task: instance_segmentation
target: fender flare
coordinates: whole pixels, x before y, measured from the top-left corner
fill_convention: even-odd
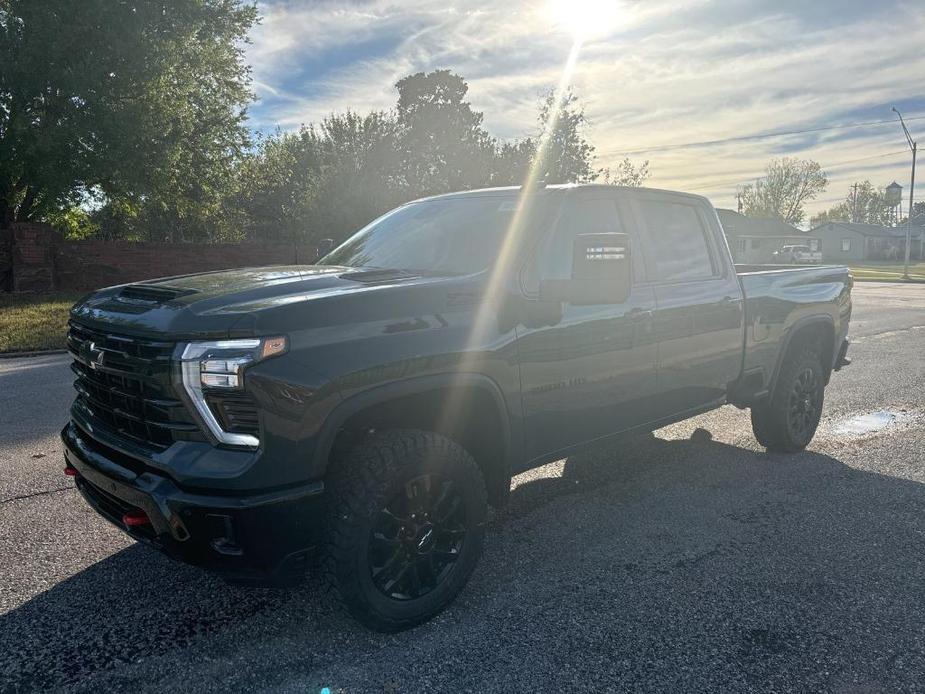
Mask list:
[[[804,328],[814,325],[824,325],[831,328],[833,336],[833,348],[836,335],[835,321],[832,315],[827,313],[818,313],[800,318],[792,324],[783,337],[782,343],[770,381],[768,391],[768,399],[772,399],[777,385],[777,380],[785,358],[789,350],[793,337]],[[830,373],[832,364],[824,365]]]
[[[327,470],[327,462],[337,434],[350,418],[365,409],[403,397],[441,390],[464,387],[478,389],[488,394],[493,400],[501,419],[503,461],[506,471],[510,471],[513,458],[511,419],[502,391],[495,381],[486,375],[475,373],[445,373],[416,377],[372,387],[342,400],[327,416],[319,436],[314,455],[315,470]]]

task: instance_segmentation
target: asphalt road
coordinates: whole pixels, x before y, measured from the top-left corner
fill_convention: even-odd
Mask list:
[[[510,506],[492,519],[484,557],[466,590],[446,613],[416,630],[389,636],[372,634],[338,613],[313,579],[292,592],[237,588],[134,543],[89,510],[64,475],[57,432],[64,422],[72,391],[65,357],[0,360],[0,691],[66,690],[283,691],[450,691],[719,690],[881,692],[925,689],[925,286],[859,284],[855,289],[853,365],[832,378],[823,427],[807,452],[794,456],[767,455],[756,446],[745,413],[729,407],[614,447],[546,466],[516,479]],[[897,413],[896,422],[863,434],[842,429],[857,416],[881,408]]]

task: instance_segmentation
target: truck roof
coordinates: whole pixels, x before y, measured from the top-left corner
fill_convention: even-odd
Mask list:
[[[615,190],[631,191],[682,196],[711,204],[707,198],[703,196],[685,192],[645,187],[620,186],[608,184],[592,183],[584,183],[582,184],[554,184],[537,186],[536,192],[545,191],[557,192],[585,190],[616,191]],[[503,197],[519,194],[524,186],[505,186],[454,192],[425,197],[408,202],[417,202],[434,200],[492,196]]]

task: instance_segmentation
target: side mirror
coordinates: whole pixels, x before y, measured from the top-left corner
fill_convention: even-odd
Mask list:
[[[558,280],[541,280],[539,288],[541,301],[564,302],[579,305],[608,304],[618,304],[626,301],[630,293],[632,277],[631,250],[628,235],[620,233],[579,234],[573,243],[572,279]]]

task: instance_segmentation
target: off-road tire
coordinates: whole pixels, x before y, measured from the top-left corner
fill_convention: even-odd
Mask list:
[[[816,347],[812,345],[802,345],[786,356],[770,400],[752,406],[751,411],[752,428],[757,441],[769,451],[791,453],[805,449],[814,436],[819,423],[824,402],[824,373],[821,359]],[[807,385],[807,374],[811,374],[811,383]]]
[[[394,632],[415,626],[431,618],[452,602],[465,585],[477,562],[482,550],[487,512],[486,488],[480,469],[469,453],[453,441],[436,433],[414,430],[392,430],[370,435],[350,449],[342,460],[333,462],[327,483],[327,504],[325,535],[321,566],[324,582],[351,615],[373,631]],[[374,530],[378,527],[383,511],[398,494],[422,477],[451,481],[466,530],[451,569],[428,593],[415,598],[397,599],[387,596],[375,582],[371,555]]]

